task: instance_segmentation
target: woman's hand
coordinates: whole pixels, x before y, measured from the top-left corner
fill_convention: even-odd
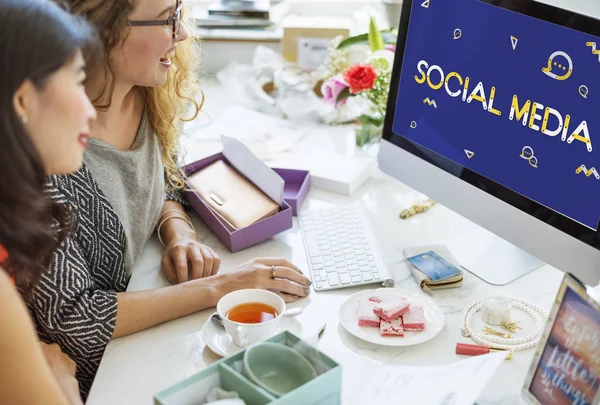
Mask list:
[[[220,257],[211,248],[200,243],[194,238],[190,236],[184,235],[170,239],[164,252],[161,264],[163,272],[168,280],[172,284],[177,284],[185,282],[189,280],[204,278],[217,274],[220,267],[221,261]],[[191,269],[191,279],[188,275]]]
[[[285,302],[294,302],[303,297],[307,297],[310,293],[310,287],[313,283],[303,275],[300,269],[290,262],[281,258],[257,258],[245,263],[236,269],[231,273],[220,275],[221,283],[218,288],[222,296],[235,290],[255,288],[268,290],[272,291],[282,297]]]
[[[41,342],[40,343],[42,350],[51,370],[63,392],[68,398],[71,404],[80,404],[82,403],[79,391],[79,383],[75,376],[76,374],[76,364],[70,357],[63,353],[59,345],[57,344],[48,344]]]

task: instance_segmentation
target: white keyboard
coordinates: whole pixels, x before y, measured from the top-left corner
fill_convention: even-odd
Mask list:
[[[308,211],[300,216],[300,223],[315,291],[329,290],[367,284],[380,283],[387,287],[392,287],[394,283],[381,251],[378,241],[371,227],[362,204],[358,203],[319,211]]]

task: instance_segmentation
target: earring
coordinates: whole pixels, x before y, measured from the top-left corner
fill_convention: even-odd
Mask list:
[[[28,117],[24,115],[24,116],[21,117],[21,120],[24,125],[26,125],[28,122]]]

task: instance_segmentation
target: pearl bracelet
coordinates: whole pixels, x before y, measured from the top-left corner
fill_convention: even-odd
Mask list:
[[[460,324],[461,332],[464,337],[469,337],[477,343],[481,345],[492,346],[499,349],[517,351],[525,350],[536,347],[539,343],[541,336],[542,329],[549,317],[549,313],[545,310],[537,305],[522,299],[507,297],[511,302],[512,307],[519,309],[525,312],[533,318],[535,322],[535,331],[523,338],[511,339],[498,336],[489,336],[474,332],[471,326],[473,317],[482,307],[483,303],[483,299],[479,299],[472,302],[464,309],[461,315]]]

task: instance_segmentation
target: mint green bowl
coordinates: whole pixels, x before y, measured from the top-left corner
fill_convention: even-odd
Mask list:
[[[316,378],[317,374],[315,369],[309,361],[303,356],[291,348],[281,344],[268,342],[265,342],[254,345],[246,350],[243,361],[246,374],[250,380],[273,395],[279,397],[288,393]]]

